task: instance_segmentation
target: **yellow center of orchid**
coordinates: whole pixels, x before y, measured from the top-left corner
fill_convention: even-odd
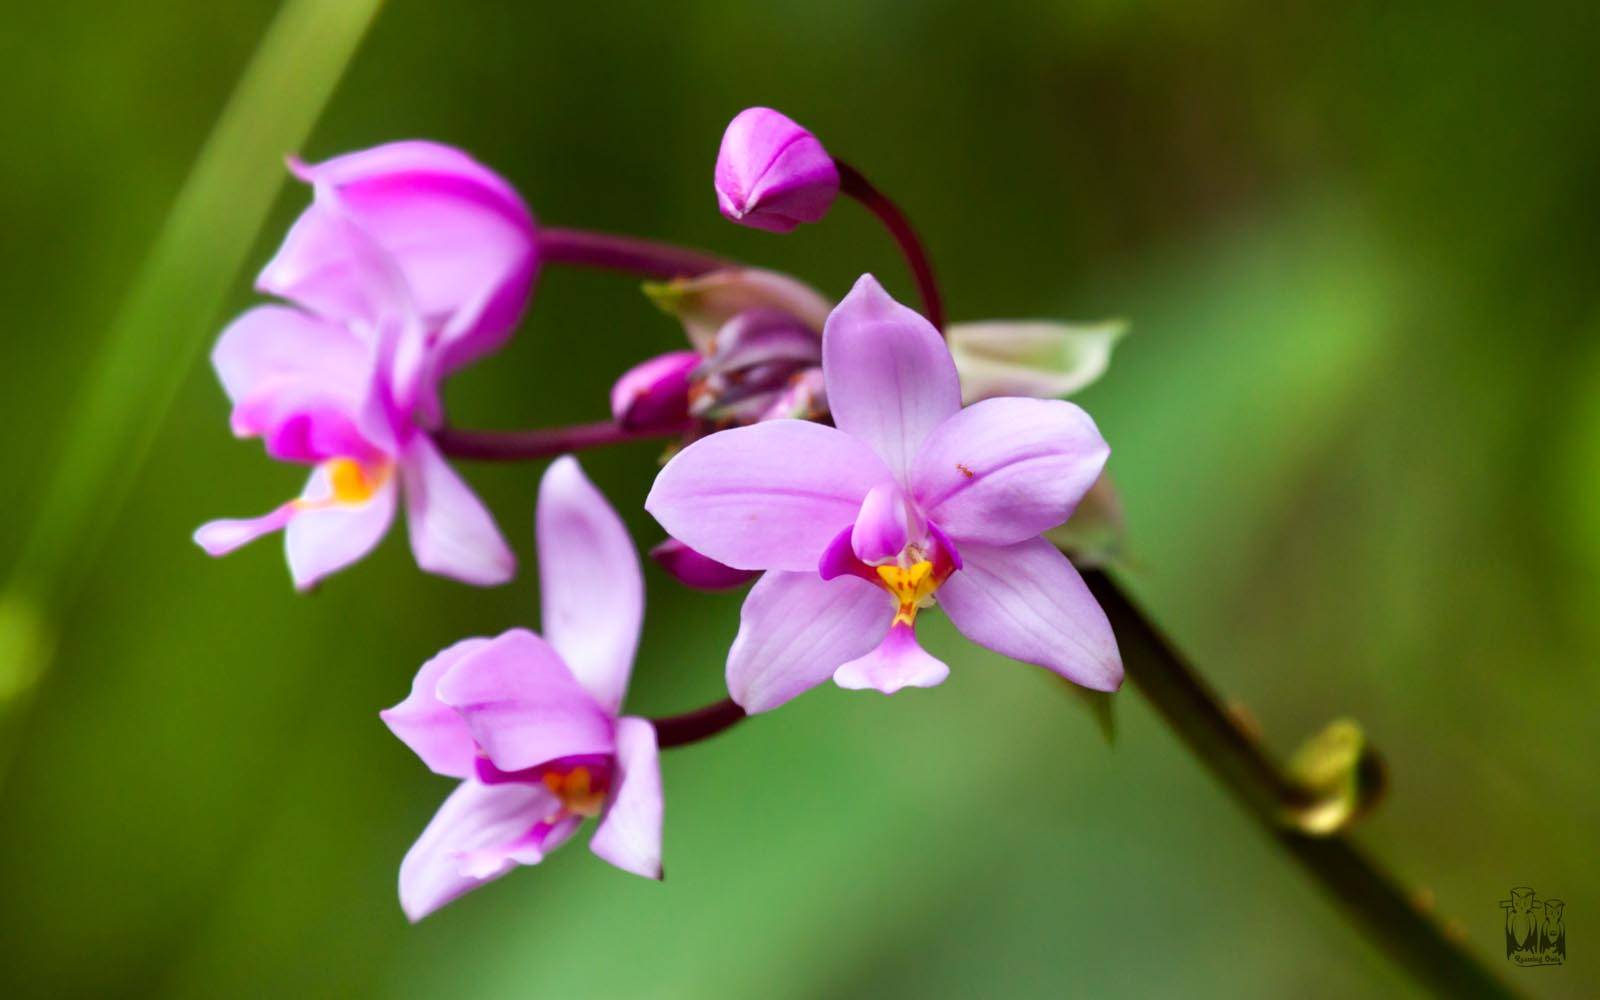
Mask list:
[[[566,811],[583,817],[593,817],[600,812],[606,796],[604,787],[594,784],[589,767],[579,766],[565,772],[546,772],[542,777],[543,783],[560,798]]]
[[[337,458],[325,463],[325,468],[332,488],[335,501],[344,504],[360,504],[370,499],[382,483],[385,473],[371,474],[358,462],[349,458]]]
[[[923,560],[906,567],[893,564],[874,567],[884,587],[895,597],[899,604],[895,619],[896,623],[913,624],[919,609],[932,605],[932,596],[941,582],[933,573],[933,563],[928,560]]]
[[[299,510],[320,510],[338,506],[358,506],[367,502],[387,481],[393,469],[388,462],[371,469],[353,458],[339,457],[321,463],[331,490],[330,495],[317,499],[299,499],[292,502]]]

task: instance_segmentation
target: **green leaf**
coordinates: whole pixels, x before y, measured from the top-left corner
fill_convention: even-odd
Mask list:
[[[136,479],[171,403],[216,326],[217,316],[286,176],[282,158],[305,140],[381,4],[381,0],[290,0],[277,15],[216,123],[115,320],[75,401],[32,524],[0,604],[0,752],[10,747],[16,722],[48,665],[49,639]]]

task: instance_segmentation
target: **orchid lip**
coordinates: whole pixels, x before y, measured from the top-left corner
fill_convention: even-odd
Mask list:
[[[856,555],[851,542],[852,528],[846,527],[827,548],[819,561],[818,572],[822,579],[829,580],[845,575],[857,576],[883,589],[896,601],[894,623],[913,625],[918,611],[933,606],[937,590],[961,565],[960,555],[947,537],[932,524],[924,541],[908,543],[894,557],[873,563],[865,562]]]
[[[560,758],[517,771],[501,771],[481,752],[473,763],[476,779],[485,784],[542,784],[560,800],[562,810],[569,814],[585,817],[597,816],[602,811],[612,783],[612,761],[607,755],[583,754]]]
[[[360,506],[368,501],[387,484],[393,473],[393,463],[386,461],[370,466],[350,457],[338,457],[322,463],[321,467],[327,475],[331,491],[327,496],[295,499],[291,503],[296,511],[321,510],[339,506]]]

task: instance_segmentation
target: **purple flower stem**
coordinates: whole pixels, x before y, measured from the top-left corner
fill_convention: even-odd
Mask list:
[[[699,251],[641,238],[568,228],[541,228],[536,238],[541,262],[583,268],[617,271],[658,280],[696,276],[733,265],[730,261]]]
[[[1321,836],[1302,830],[1284,818],[1310,803],[1309,795],[1283,773],[1252,735],[1242,728],[1211,689],[1107,573],[1086,570],[1082,576],[1110,620],[1123,653],[1126,674],[1180,738],[1277,841],[1347,913],[1369,938],[1421,983],[1440,995],[1486,997],[1512,996],[1509,990],[1430,915],[1423,911],[1384,868],[1350,839],[1344,826]]]
[[[677,715],[649,720],[656,730],[659,749],[667,749],[691,744],[705,740],[722,732],[746,718],[744,710],[731,700],[727,698],[695,710]]]
[[[444,428],[434,433],[433,440],[443,453],[453,458],[506,462],[536,460],[616,444],[677,436],[683,429],[628,430],[611,421],[600,421],[594,423],[519,431],[491,431]]]
[[[840,190],[862,204],[880,220],[899,246],[911,271],[923,303],[924,315],[934,327],[944,331],[944,314],[941,296],[929,256],[909,221],[899,207],[866,179],[857,169],[836,158],[834,163],[840,177]]]

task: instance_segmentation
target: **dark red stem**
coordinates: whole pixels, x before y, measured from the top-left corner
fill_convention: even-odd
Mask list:
[[[730,699],[723,699],[704,707],[678,715],[648,720],[655,726],[659,748],[665,749],[687,745],[705,740],[720,733],[736,724],[746,717],[745,711]]]
[[[491,461],[530,461],[615,444],[676,436],[682,430],[653,428],[642,430],[625,429],[611,420],[563,427],[516,431],[491,431],[445,428],[434,433],[433,440],[443,453],[450,457]]]
[[[661,242],[634,237],[567,228],[541,228],[538,233],[538,251],[542,263],[618,271],[658,280],[696,276],[733,265],[728,261],[710,254]]]
[[[899,207],[866,179],[857,169],[836,158],[834,162],[840,176],[840,190],[861,203],[879,219],[895,240],[902,252],[911,271],[923,303],[923,311],[929,322],[942,331],[944,327],[944,314],[941,296],[928,254],[909,221]]]

